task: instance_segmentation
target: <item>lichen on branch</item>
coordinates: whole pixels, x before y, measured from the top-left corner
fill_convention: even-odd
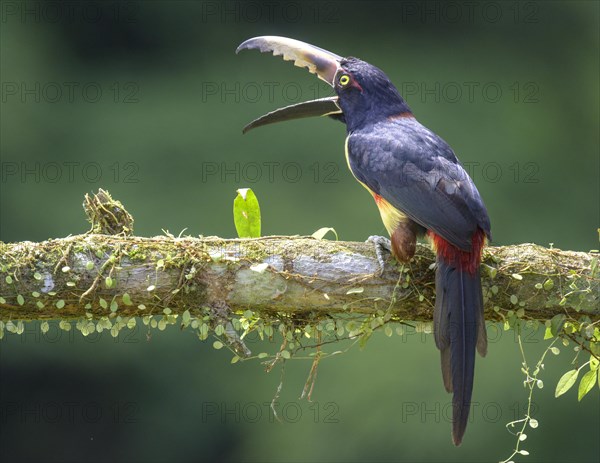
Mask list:
[[[102,326],[128,325],[135,316],[160,326],[197,320],[207,322],[209,330],[219,325],[235,341],[233,322],[240,323],[244,313],[253,313],[249,323],[287,320],[299,325],[317,326],[324,321],[329,326],[338,319],[368,321],[374,329],[390,321],[432,321],[434,301],[434,255],[429,247],[420,244],[414,259],[408,265],[400,266],[389,255],[384,272],[380,271],[372,244],[322,240],[306,237],[266,237],[255,239],[226,239],[215,237],[175,237],[170,235],[148,238],[131,236],[133,219],[123,206],[102,190],[93,197],[86,196],[85,207],[93,227],[90,233],[40,242],[0,243],[0,328],[17,326],[19,321],[58,319],[64,322],[74,319],[89,330]],[[483,252],[482,279],[487,319],[513,324],[516,319],[544,322],[558,315],[594,326],[600,320],[598,254],[550,249],[531,244],[489,247]]]

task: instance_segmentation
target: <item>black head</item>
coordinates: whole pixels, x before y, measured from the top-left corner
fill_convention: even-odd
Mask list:
[[[339,70],[336,75],[333,83],[334,89],[338,96],[338,104],[342,111],[349,131],[359,128],[389,117],[402,114],[410,114],[410,109],[396,88],[382,70],[357,58],[350,57],[341,60]]]

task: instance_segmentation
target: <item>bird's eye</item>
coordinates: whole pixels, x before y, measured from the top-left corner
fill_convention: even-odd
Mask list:
[[[348,85],[350,81],[350,77],[346,74],[343,74],[339,79],[339,81],[340,85],[344,86]]]

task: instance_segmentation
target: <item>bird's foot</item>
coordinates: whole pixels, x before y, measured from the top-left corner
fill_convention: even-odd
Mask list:
[[[374,244],[376,256],[380,267],[379,271],[377,273],[378,276],[380,276],[384,273],[385,267],[385,262],[384,251],[391,253],[391,241],[383,236],[373,235],[369,236],[366,242],[370,242]]]

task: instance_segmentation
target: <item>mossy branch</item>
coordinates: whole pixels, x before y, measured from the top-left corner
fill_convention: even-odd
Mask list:
[[[378,274],[379,267],[372,244],[319,240],[309,237],[266,237],[258,239],[232,239],[161,236],[152,238],[131,236],[133,220],[120,203],[102,191],[84,202],[94,232],[41,242],[0,243],[0,320],[29,320],[144,316],[162,314],[166,308],[169,314],[198,313],[204,308],[222,308],[221,317],[227,320],[228,314],[249,309],[258,314],[284,313],[318,318],[338,314],[373,314],[381,310],[391,313],[396,320],[432,321],[434,294],[434,253],[426,246],[420,245],[410,266],[398,266],[390,256],[383,274]],[[525,319],[546,320],[560,313],[577,318],[587,314],[592,322],[600,320],[598,254],[550,249],[531,244],[485,248],[482,276],[487,320],[501,320],[512,310]]]

